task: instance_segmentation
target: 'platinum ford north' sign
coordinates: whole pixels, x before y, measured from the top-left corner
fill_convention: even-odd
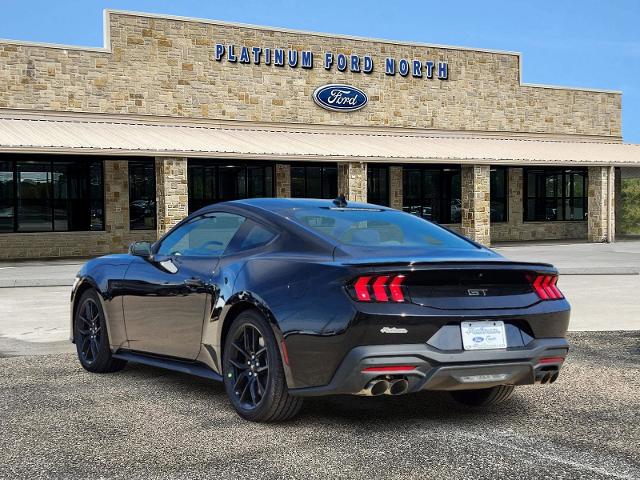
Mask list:
[[[368,97],[364,92],[352,86],[341,84],[330,84],[319,87],[313,93],[313,100],[320,106],[328,110],[337,111],[354,111],[362,108],[368,103]]]

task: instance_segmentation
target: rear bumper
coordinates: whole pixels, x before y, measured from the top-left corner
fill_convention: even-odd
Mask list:
[[[336,394],[363,394],[366,386],[373,380],[380,378],[405,378],[409,384],[407,393],[425,390],[460,390],[486,388],[501,384],[522,385],[533,384],[556,377],[562,362],[540,363],[541,358],[566,357],[570,346],[565,338],[546,338],[534,340],[525,347],[501,350],[443,352],[426,344],[378,345],[356,347],[349,352],[340,365],[329,384],[317,387],[290,389],[291,394],[301,396],[316,396]],[[395,373],[363,372],[368,367],[381,367],[394,365],[408,365],[415,366],[414,370]]]

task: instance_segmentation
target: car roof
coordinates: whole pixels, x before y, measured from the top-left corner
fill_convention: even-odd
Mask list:
[[[234,200],[217,204],[218,206],[225,205],[230,205],[241,206],[246,205],[272,211],[279,212],[286,210],[299,209],[336,207],[333,199],[286,198],[250,198],[248,199]],[[347,202],[346,208],[377,209],[389,210],[388,207],[362,202]]]

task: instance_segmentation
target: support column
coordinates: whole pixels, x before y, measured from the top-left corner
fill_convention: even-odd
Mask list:
[[[615,219],[614,240],[618,233],[622,234],[621,220],[622,218],[622,168],[615,168],[615,177],[614,184],[615,182],[614,203],[614,213]]]
[[[126,235],[129,230],[129,193],[128,170],[128,162],[121,160],[105,160],[104,165],[105,230],[108,234],[108,239],[109,243],[108,252],[117,252],[126,251],[127,247],[127,240]]]
[[[588,172],[588,226],[587,237],[589,242],[611,242],[615,241],[615,199],[615,171],[613,167],[589,167]]]
[[[347,201],[367,202],[367,164],[363,162],[343,162],[338,164],[338,194],[344,194]]]
[[[395,209],[402,210],[403,204],[403,166],[389,166],[389,206]]]
[[[490,246],[490,167],[487,165],[462,165],[461,178],[462,224],[462,233],[473,240],[486,246]]]
[[[156,157],[155,167],[156,173],[157,226],[158,238],[181,220],[188,215],[188,195],[187,172],[187,159],[180,157]]]
[[[291,170],[289,164],[276,164],[275,167],[276,184],[275,189],[275,196],[279,198],[291,198]]]

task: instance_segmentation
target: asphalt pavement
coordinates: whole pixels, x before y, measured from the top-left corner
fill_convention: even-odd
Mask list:
[[[455,405],[444,393],[425,393],[396,397],[330,397],[307,400],[299,417],[290,423],[277,425],[253,424],[240,419],[230,407],[221,384],[149,367],[129,366],[120,373],[99,375],[86,373],[71,354],[0,358],[0,478],[111,478],[144,479],[167,478],[331,478],[474,479],[503,478],[526,479],[548,478],[561,479],[640,478],[640,332],[570,333],[572,351],[558,381],[553,385],[520,387],[508,403],[484,409],[469,409]]]

